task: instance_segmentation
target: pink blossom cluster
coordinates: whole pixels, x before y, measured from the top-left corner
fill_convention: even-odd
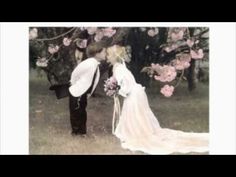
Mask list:
[[[64,46],[69,46],[72,41],[72,40],[68,38],[64,38],[63,41]]]
[[[159,33],[159,32],[158,28],[152,28],[154,29],[149,29],[147,33],[150,37],[153,37]]]
[[[154,76],[155,79],[160,81],[163,82],[170,82],[176,78],[177,73],[175,67],[168,65],[164,65],[162,66],[158,64],[152,64],[151,67],[155,72],[157,75]]]
[[[57,45],[50,44],[48,48],[48,52],[51,54],[53,54],[57,52],[58,52],[59,48],[59,46]]]
[[[188,68],[190,65],[191,57],[190,55],[185,53],[186,54],[181,54],[181,55],[176,58],[178,59],[173,60],[172,63],[176,70],[182,70]]]
[[[172,44],[172,45],[165,47],[164,50],[168,53],[178,48],[178,45],[176,44]]]
[[[42,58],[38,58],[36,64],[38,67],[47,67],[48,65],[48,60],[44,57]]]
[[[184,35],[184,31],[182,30],[181,30],[177,32],[172,32],[171,34],[171,38],[173,41],[182,40]]]
[[[100,29],[96,31],[96,35],[94,36],[94,40],[97,42],[101,40],[104,36],[103,30],[100,30]]]
[[[200,49],[196,51],[192,50],[190,52],[192,58],[195,59],[202,59],[204,56],[203,50],[201,49]]]
[[[162,87],[160,92],[166,97],[168,97],[172,96],[174,89],[174,87],[173,86],[165,85],[166,86]]]
[[[111,37],[116,33],[116,30],[110,27],[108,28],[101,29],[103,30],[103,32],[104,36]]]
[[[116,29],[111,28],[113,27],[102,28],[102,29],[95,27],[89,27],[85,28],[87,31],[89,35],[94,35],[94,39],[97,43],[99,41],[104,37],[105,37],[105,36],[110,38],[111,37],[116,33]]]
[[[194,44],[194,40],[188,39],[187,38],[186,44],[191,48]]]
[[[83,40],[79,40],[77,43],[78,47],[81,48],[86,48],[87,46],[87,39],[81,39]]]
[[[38,37],[38,32],[37,28],[34,28],[30,30],[29,33],[29,39],[32,40]]]
[[[97,32],[97,27],[88,27],[84,29],[88,30],[87,31],[89,35],[91,35],[95,34],[96,30]]]

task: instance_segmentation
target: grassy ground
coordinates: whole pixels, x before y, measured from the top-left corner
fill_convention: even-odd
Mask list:
[[[30,138],[29,142],[30,150],[30,154],[144,154],[140,152],[132,152],[121,148],[119,140],[111,134],[112,115],[113,107],[113,100],[110,98],[105,96],[103,90],[101,81],[96,92],[96,96],[89,99],[87,111],[88,113],[88,120],[87,125],[88,129],[88,133],[86,137],[73,137],[70,135],[71,129],[69,119],[68,98],[57,100],[55,94],[48,90],[49,84],[43,74],[42,77],[37,77],[35,72],[31,72],[30,77],[30,125],[29,130]],[[152,85],[151,89],[147,89],[147,93],[149,100],[150,106],[157,117],[162,127],[165,127],[187,131],[200,132],[209,132],[209,110],[208,85],[199,83],[198,88],[194,93],[188,93],[186,83],[182,83],[177,89],[174,96],[170,98],[166,98],[159,93],[159,87],[155,81]]]

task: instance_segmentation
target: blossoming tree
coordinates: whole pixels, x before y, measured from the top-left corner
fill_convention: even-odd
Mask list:
[[[203,27],[195,28],[179,27],[181,28],[147,27],[134,28],[118,27],[80,27],[58,28],[33,27],[29,29],[30,55],[31,67],[39,67],[47,73],[48,79],[51,84],[51,88],[68,83],[70,78],[70,74],[77,64],[86,59],[86,47],[93,43],[96,43],[105,47],[117,44],[125,45],[127,49],[127,55],[125,58],[128,66],[134,75],[137,81],[143,85],[148,87],[149,83],[152,78],[164,84],[160,91],[164,96],[169,97],[173,94],[174,88],[177,87],[180,81],[187,76],[188,83],[190,91],[196,89],[196,61],[204,60],[208,58],[208,33],[209,29]],[[107,64],[103,64],[101,69],[104,73],[108,68]]]

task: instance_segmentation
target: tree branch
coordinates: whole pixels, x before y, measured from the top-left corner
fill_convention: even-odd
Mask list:
[[[73,28],[66,32],[57,36],[50,38],[36,39],[33,40],[37,41],[46,41],[55,40],[61,37],[62,37],[76,29],[76,27],[73,27]]]
[[[199,38],[204,34],[209,31],[209,28],[201,32],[200,33],[193,36],[195,38]]]
[[[178,81],[175,86],[175,88],[178,87],[178,86],[180,83],[184,74],[184,69],[183,69],[180,77]]]

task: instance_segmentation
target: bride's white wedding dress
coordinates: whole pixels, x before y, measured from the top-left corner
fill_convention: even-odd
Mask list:
[[[184,153],[193,152],[204,152],[209,151],[208,145],[209,137],[209,133],[192,133],[169,129],[160,127],[159,123],[156,116],[154,115],[149,106],[148,100],[144,88],[140,84],[136,83],[135,79],[131,72],[126,68],[125,64],[116,63],[113,68],[113,75],[117,81],[120,86],[119,95],[123,96],[124,100],[120,118],[114,133],[121,141],[122,147],[133,151],[142,151],[148,154],[170,154],[176,152]]]

